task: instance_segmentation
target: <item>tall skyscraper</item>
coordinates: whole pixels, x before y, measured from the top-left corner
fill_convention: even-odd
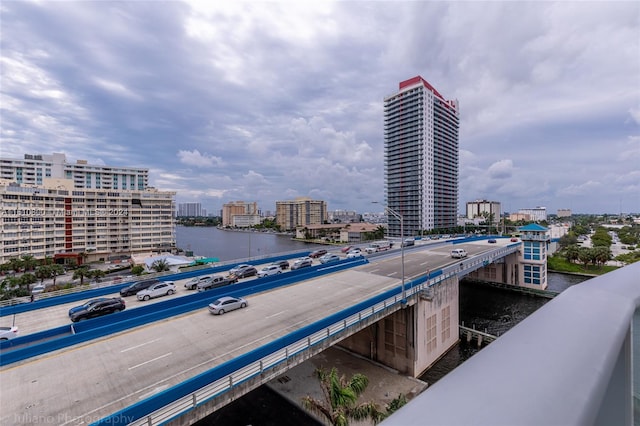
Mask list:
[[[458,166],[459,150],[458,141],[459,119],[459,108],[457,100],[447,100],[422,77],[418,76],[399,83],[399,92],[384,98],[385,189],[387,206],[403,218],[404,232],[405,236],[419,235],[423,230],[454,228],[457,223],[458,193]],[[393,215],[389,215],[389,236],[400,236],[400,221]]]

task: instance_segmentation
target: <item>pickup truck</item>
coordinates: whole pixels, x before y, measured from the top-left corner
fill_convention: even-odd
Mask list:
[[[216,275],[211,277],[211,279],[197,284],[197,290],[199,292],[208,290],[236,283],[239,280],[233,276],[229,276],[225,277],[220,275]]]

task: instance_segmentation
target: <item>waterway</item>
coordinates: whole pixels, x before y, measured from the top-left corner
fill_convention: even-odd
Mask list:
[[[206,257],[217,258],[221,261],[225,261],[253,257],[257,257],[271,254],[284,253],[299,250],[313,250],[317,245],[293,240],[290,235],[277,234],[268,232],[222,230],[215,227],[194,227],[176,226],[176,243],[177,247],[186,251],[191,251],[194,255]]]
[[[217,257],[222,261],[299,250],[311,250],[315,246],[291,240],[291,237],[269,233],[225,231],[214,228],[190,227],[176,227],[177,246],[205,257]],[[545,298],[537,297],[462,281],[460,285],[460,319],[464,324],[500,336],[550,300]],[[265,386],[264,385],[199,422],[198,426],[220,425],[257,426],[283,425],[318,426],[316,421],[298,408]],[[469,344],[462,341],[446,354],[429,370],[420,379],[432,385],[480,350],[473,342]],[[554,273],[548,273],[548,289],[559,292],[585,281],[590,277]]]

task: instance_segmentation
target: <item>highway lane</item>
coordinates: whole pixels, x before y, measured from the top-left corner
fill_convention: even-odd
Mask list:
[[[54,419],[56,424],[80,424],[98,419],[196,375],[261,345],[397,285],[398,280],[355,270],[350,270],[280,289],[249,297],[250,307],[220,316],[212,316],[204,309],[98,340],[67,350],[46,355],[0,370],[0,390],[3,395],[12,395],[2,401],[1,424],[30,423],[29,419]]]
[[[48,423],[65,424],[80,424],[96,420],[194,376],[274,339],[398,285],[399,258],[397,251],[394,257],[386,254],[378,257],[370,264],[249,297],[249,308],[214,317],[203,309],[69,348],[5,367],[0,370],[0,393],[3,397],[0,424]],[[408,279],[424,273],[429,266],[433,271],[456,261],[449,257],[451,246],[428,250],[405,250],[405,269]],[[471,255],[494,248],[494,244],[471,243],[463,245]]]
[[[80,424],[94,421],[181,382],[272,340],[398,285],[399,259],[384,255],[371,264],[248,297],[250,307],[215,317],[203,309],[121,333],[7,366],[0,370],[0,393],[3,397],[0,424],[50,423],[63,424]],[[405,268],[408,277],[425,272],[425,261],[435,270],[455,261],[449,257],[450,246],[429,251],[409,250],[405,253]],[[496,245],[474,243],[465,245],[466,250],[473,254],[490,249]]]

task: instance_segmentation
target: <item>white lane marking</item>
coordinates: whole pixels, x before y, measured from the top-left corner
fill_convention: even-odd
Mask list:
[[[128,368],[128,370],[131,370],[147,364],[158,360],[166,357],[172,355],[172,352],[170,352],[160,356],[144,362]]]
[[[284,311],[282,311],[265,317],[265,319],[270,318],[277,316],[286,312],[286,310]]]
[[[150,396],[166,389],[170,386],[166,385],[162,385],[164,386],[159,386],[147,393],[143,394],[138,397],[139,400],[144,399]]]
[[[158,338],[138,345],[124,349],[120,351],[122,353],[127,352],[131,350],[136,349],[138,348],[158,341],[162,339]]]
[[[367,272],[371,273],[375,273],[379,271],[381,269],[377,268],[379,269],[374,269]]]
[[[420,264],[420,266],[424,266],[429,264],[431,262],[424,262]]]
[[[397,272],[393,272],[386,275],[388,276],[392,276],[397,274],[399,272],[395,271]]]

